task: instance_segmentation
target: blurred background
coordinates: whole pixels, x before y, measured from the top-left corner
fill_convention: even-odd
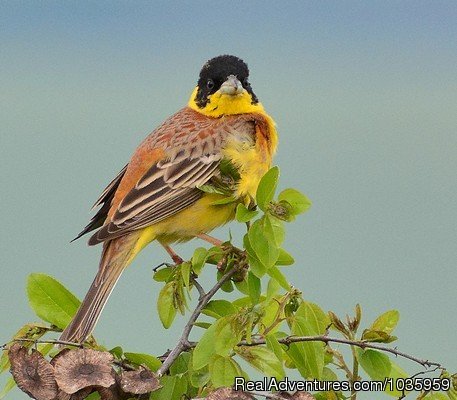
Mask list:
[[[58,278],[79,297],[84,297],[97,268],[101,247],[87,247],[85,239],[69,243],[91,217],[90,208],[102,189],[120,171],[140,141],[167,117],[186,104],[203,62],[224,52],[242,57],[250,66],[252,86],[269,113],[276,119],[281,140],[276,160],[281,169],[281,188],[296,187],[313,200],[311,211],[289,226],[285,248],[293,254],[297,263],[285,270],[288,278],[303,291],[305,298],[341,315],[352,312],[356,303],[362,304],[365,326],[384,310],[399,309],[398,348],[417,357],[437,361],[455,372],[457,368],[455,340],[456,323],[457,153],[457,5],[454,1],[235,2],[105,2],[7,2],[0,3],[0,198],[2,224],[0,246],[1,283],[0,342],[4,344],[23,323],[38,320],[28,306],[24,290],[27,276],[32,272],[44,272]],[[160,354],[174,345],[186,318],[179,317],[169,333],[161,327],[156,311],[156,300],[160,285],[152,280],[152,268],[168,259],[165,251],[155,243],[143,251],[121,278],[94,333],[109,348],[120,344],[128,351]],[[234,224],[219,229],[214,235],[226,240],[230,232],[239,239],[243,231]],[[175,248],[186,258],[201,242],[195,241]],[[400,362],[408,372],[419,372],[421,366]],[[23,399],[25,395],[16,390],[6,398]],[[214,274],[206,274],[206,287],[214,281]],[[370,393],[360,398],[375,398]]]

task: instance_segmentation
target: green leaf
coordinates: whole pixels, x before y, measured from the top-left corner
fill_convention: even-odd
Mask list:
[[[303,301],[298,308],[295,315],[298,317],[302,317],[317,334],[325,334],[326,330],[330,325],[330,319],[328,316],[317,304],[309,302]]]
[[[282,245],[285,237],[285,231],[284,226],[284,222],[275,217],[268,214],[265,215],[261,220],[263,224],[265,233],[268,239],[274,243],[275,243],[278,248]],[[278,251],[279,253],[279,248]]]
[[[249,295],[251,299],[253,305],[258,304],[260,298],[261,292],[261,280],[250,271],[248,273],[248,281]]]
[[[268,282],[266,295],[265,302],[267,303],[278,293],[280,286],[277,280],[273,278],[270,278]]]
[[[228,387],[232,386],[235,380],[235,377],[240,376],[240,369],[238,365],[232,358],[228,356],[224,357],[216,355],[211,360],[209,367],[210,376],[214,387]]]
[[[118,346],[117,346],[108,351],[112,354],[112,355],[119,359],[123,356],[123,351],[122,347]]]
[[[27,324],[23,326],[13,335],[13,339],[23,339],[38,340],[50,330],[50,329],[47,325],[39,323],[34,323],[32,324]],[[3,350],[2,354],[0,358],[0,374],[4,372],[10,368],[10,364],[7,350]],[[24,342],[22,346],[28,347],[32,346],[33,342]]]
[[[189,368],[188,372],[189,376],[189,381],[193,387],[198,388],[200,388],[206,385],[210,379],[209,368],[207,367],[197,370],[193,369],[193,364],[192,359],[191,359],[189,363]],[[191,357],[192,358],[192,354]]]
[[[357,352],[360,365],[370,377],[373,380],[380,380],[382,381],[387,378],[392,378],[393,382],[391,387],[396,388],[396,379],[403,379],[408,378],[409,375],[386,355],[378,351],[370,349],[362,350],[357,348]],[[387,384],[386,393],[397,398],[402,395],[402,392],[394,389],[392,392]]]
[[[290,285],[287,280],[283,273],[278,269],[279,268],[275,266],[273,267],[272,267],[267,270],[267,274],[278,282],[285,290],[290,291],[291,289]]]
[[[399,319],[399,312],[396,310],[391,310],[384,313],[377,318],[368,329],[371,331],[380,331],[384,332],[389,335],[395,328],[398,323]]]
[[[248,234],[249,239],[249,243],[251,247],[254,252],[255,256],[265,267],[267,269],[275,265],[279,255],[279,249],[271,236],[267,236],[269,232],[266,230],[264,230],[264,225],[262,219],[261,219],[254,222],[250,228]]]
[[[170,375],[177,375],[186,373],[188,370],[189,361],[192,355],[188,352],[182,352],[173,363],[170,367],[169,371]]]
[[[224,254],[224,252],[221,247],[217,247],[215,246],[207,250],[207,255],[206,262],[215,265],[223,258]],[[196,272],[198,271],[193,270]]]
[[[173,272],[174,267],[167,267],[157,270],[153,275],[153,279],[158,282],[164,282],[168,281]]]
[[[237,354],[238,354],[251,365],[265,375],[270,377],[274,377],[278,379],[283,379],[285,375],[282,363],[278,358],[273,351],[266,347],[261,346],[249,347],[244,346],[237,349]]]
[[[206,184],[204,185],[198,186],[197,188],[202,191],[209,194],[216,194],[225,195],[227,194],[226,190],[223,189],[210,184]]]
[[[446,395],[442,393],[438,392],[434,392],[426,395],[426,396],[421,399],[426,400],[448,400],[451,398]]]
[[[160,367],[162,364],[160,360],[154,356],[148,354],[140,353],[135,353],[127,352],[123,354],[125,355],[124,356],[128,361],[137,365],[145,365],[152,371],[157,371]]]
[[[301,375],[305,378],[312,379],[314,378],[319,380],[321,379],[324,365],[324,354],[325,352],[324,343],[317,341],[311,341],[307,342],[299,342],[291,344],[287,353],[293,361]],[[318,334],[306,320],[302,317],[295,317],[292,326],[292,334],[298,336],[314,336]]]
[[[239,201],[239,199],[235,197],[231,196],[227,196],[217,200],[214,201],[210,204],[213,205],[223,205]]]
[[[16,384],[13,378],[11,376],[7,381],[6,385],[4,387],[0,393],[0,399],[4,399],[9,392],[16,386]]]
[[[92,393],[84,399],[87,400],[99,400],[101,397],[99,393],[98,392],[94,392]]]
[[[211,300],[202,311],[203,314],[210,316],[214,318],[218,319],[222,317],[236,313],[237,311],[236,307],[230,302],[226,300]]]
[[[3,350],[0,360],[0,374],[4,372],[10,368],[10,365],[8,356],[8,352],[7,350]]]
[[[229,293],[233,291],[234,290],[232,281],[230,280],[226,280],[221,287],[221,290],[227,293]],[[217,279],[218,281],[221,280],[224,274],[222,271],[218,270],[216,276],[217,274]]]
[[[167,329],[170,327],[176,315],[176,309],[174,305],[174,282],[169,282],[162,288],[159,294],[157,302],[157,306],[160,319],[164,327]]]
[[[51,277],[44,274],[34,273],[29,275],[27,283],[27,293],[30,305],[38,317],[56,326],[63,330],[70,322],[80,305],[80,301],[58,281]]]
[[[256,202],[262,211],[266,211],[268,205],[273,199],[277,185],[279,176],[279,169],[276,165],[268,171],[261,179],[259,183],[256,195]]]
[[[206,330],[194,349],[192,359],[192,365],[194,370],[199,370],[205,367],[209,362],[211,358],[215,353],[215,345],[214,347],[215,340],[215,335],[217,327],[216,322]]]
[[[202,322],[198,321],[200,322],[195,322],[193,325],[193,326],[198,327],[205,329],[207,329],[213,324],[206,322]]]
[[[54,344],[50,343],[45,343],[47,344],[40,344],[37,346],[37,350],[44,356],[45,356],[52,351],[54,351],[56,350]]]
[[[237,205],[235,219],[239,222],[243,222],[241,223],[247,222],[254,218],[259,212],[256,210],[250,210],[243,204],[241,203]]]
[[[292,265],[295,261],[293,257],[287,251],[282,248],[280,248],[278,258],[276,262],[276,265],[281,266],[285,266]]]
[[[410,376],[410,374],[408,374],[399,366],[393,361],[389,361],[391,362],[391,369],[390,373],[388,377],[393,379],[393,388],[397,387],[396,386],[396,379],[400,379],[404,380]],[[386,393],[396,398],[400,397],[402,394],[402,392],[396,390],[390,391],[390,390],[389,386],[386,391]]]
[[[287,201],[291,205],[293,214],[297,215],[307,211],[311,206],[311,201],[303,194],[297,190],[292,188],[283,190],[279,195],[278,198],[279,201]]]
[[[370,349],[365,350],[358,351],[359,357],[359,362],[361,366],[368,375],[374,380],[384,380],[384,378],[388,377],[391,371],[391,362],[388,356],[378,351]]]
[[[242,297],[237,299],[233,301],[233,305],[238,308],[247,307],[251,306],[251,300],[249,296],[245,296],[247,297]],[[262,295],[261,298],[262,300]]]
[[[398,339],[396,336],[389,335],[389,334],[383,331],[375,331],[367,329],[365,329],[362,334],[362,340],[370,342],[386,343],[390,343]]]
[[[262,262],[258,259],[256,254],[250,243],[249,235],[247,234],[246,234],[243,239],[244,247],[246,250],[248,254],[248,259],[250,267],[250,269],[256,276],[260,278],[265,274],[266,270],[266,268]]]
[[[202,247],[198,247],[200,248],[196,248],[194,252],[191,260],[192,266],[193,271],[198,275],[200,275],[200,273],[205,264],[207,259],[209,255],[207,250]]]
[[[284,359],[283,355],[283,351],[280,344],[278,340],[274,334],[268,334],[265,339],[266,339],[266,343],[267,347],[268,348],[272,351],[273,351],[276,357],[280,361]]]
[[[232,315],[221,318],[214,324],[216,327],[214,337],[214,342],[212,345],[216,354],[223,356],[227,356],[238,343],[241,338],[239,333],[243,327],[236,327],[236,320],[233,315]]]
[[[233,162],[226,158],[223,158],[220,163],[219,165],[219,169],[222,175],[230,178],[235,182],[239,181],[241,179],[240,174],[238,168]]]
[[[270,301],[263,303],[261,308],[262,312],[261,320],[260,321],[261,325],[267,328],[278,322],[277,320],[280,310],[279,302],[282,300],[278,297]],[[276,327],[272,328],[272,333],[279,329],[280,325],[281,324],[277,324]]]
[[[249,295],[249,290],[248,286],[247,281],[245,278],[244,280],[237,282],[236,280],[234,283],[239,292],[245,295]]]
[[[46,324],[36,323],[32,323],[30,324],[26,324],[19,329],[13,336],[13,339],[19,339],[24,338],[36,340],[39,339],[51,329]]]
[[[191,267],[191,263],[187,262],[185,262],[180,265],[181,275],[185,286],[188,290],[190,287],[190,283]]]
[[[187,381],[186,376],[181,376],[178,375],[174,376],[163,376],[160,381],[162,388],[156,391],[152,392],[150,396],[150,400],[181,400],[183,396],[187,393]]]
[[[331,368],[325,367],[324,366],[323,373],[323,378],[322,376],[323,381],[338,381],[339,379],[335,372],[330,369]]]

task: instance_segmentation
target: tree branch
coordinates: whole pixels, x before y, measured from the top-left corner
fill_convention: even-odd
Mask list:
[[[44,340],[36,339],[20,338],[16,338],[11,340],[11,341],[0,346],[0,348],[5,349],[9,343],[14,342],[28,342],[36,344],[46,344],[63,345],[72,346],[80,348],[84,348],[84,345],[80,343],[71,342],[67,341],[55,340]]]
[[[415,362],[426,368],[436,367],[434,369],[441,369],[445,368],[441,364],[427,360],[420,359],[400,351],[396,348],[392,348],[363,341],[335,338],[324,335],[318,335],[316,336],[289,336],[278,340],[279,343],[289,345],[293,343],[312,341],[320,341],[327,344],[332,342],[350,345],[359,347],[363,349],[367,348],[381,351],[393,354],[393,355],[405,358]],[[253,340],[249,343],[245,340],[238,343],[238,346],[254,346],[266,344],[265,339],[251,339]]]
[[[197,286],[197,290],[199,291],[200,295],[197,305],[190,317],[177,344],[176,345],[167,356],[162,365],[157,372],[157,376],[160,377],[164,375],[172,364],[181,353],[187,349],[194,347],[189,341],[189,336],[194,324],[204,308],[215,294],[231,277],[237,273],[242,265],[235,266],[229,271],[205,294],[201,287]]]

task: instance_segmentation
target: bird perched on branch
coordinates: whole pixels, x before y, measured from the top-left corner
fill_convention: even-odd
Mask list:
[[[249,204],[253,201],[260,179],[270,167],[277,143],[277,135],[274,122],[266,112],[254,93],[249,81],[249,70],[244,61],[237,57],[229,55],[222,55],[209,60],[202,66],[197,85],[191,95],[188,105],[167,119],[146,138],[135,151],[130,161],[106,188],[93,207],[102,206],[77,238],[91,231],[96,230],[89,240],[89,245],[104,244],[98,272],[76,315],[60,337],[61,341],[84,342],[91,333],[109,296],[122,272],[145,246],[155,240],[164,246],[175,262],[183,262],[170,247],[170,243],[186,241],[198,237],[217,245],[219,241],[207,235],[213,229],[233,219],[237,203]],[[231,197],[233,201],[219,201],[225,197]]]

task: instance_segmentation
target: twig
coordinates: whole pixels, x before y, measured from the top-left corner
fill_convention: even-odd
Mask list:
[[[426,368],[437,367],[434,369],[444,369],[441,364],[427,360],[420,359],[400,351],[396,348],[392,348],[363,341],[335,338],[323,335],[319,335],[315,336],[289,336],[278,340],[279,343],[289,345],[293,343],[311,341],[320,341],[326,343],[338,343],[356,346],[364,349],[366,348],[379,350],[385,352],[408,359],[417,363]],[[250,343],[244,340],[238,343],[238,346],[254,346],[266,344],[265,339],[252,339]]]
[[[285,397],[282,396],[277,394],[268,392],[260,391],[248,391],[245,393],[248,393],[255,396],[259,396],[263,397],[267,399],[276,400],[285,400]]]
[[[199,299],[203,298],[206,294],[206,293],[203,288],[197,280],[195,276],[191,276],[191,280],[193,284],[197,289],[197,290],[199,293]]]
[[[14,342],[29,342],[37,344],[48,344],[63,345],[72,346],[80,348],[84,348],[84,345],[80,343],[71,342],[67,341],[55,340],[43,340],[33,339],[21,338],[17,338],[12,340],[11,341],[0,346],[0,348],[4,349],[9,343]]]
[[[223,285],[227,281],[238,272],[240,266],[235,266],[230,270],[214,285],[214,287],[205,294],[201,287],[201,290],[197,287],[200,293],[200,297],[197,305],[190,317],[177,344],[171,351],[157,372],[157,376],[159,377],[166,373],[169,368],[179,355],[185,350],[193,347],[189,340],[189,336],[194,324],[204,308],[214,295]]]
[[[267,399],[274,400],[286,400],[285,397],[275,393],[260,391],[243,391],[242,393],[250,394],[251,395],[255,396],[259,396],[263,397]],[[197,398],[192,398],[192,400],[204,400],[204,398],[199,397]]]

